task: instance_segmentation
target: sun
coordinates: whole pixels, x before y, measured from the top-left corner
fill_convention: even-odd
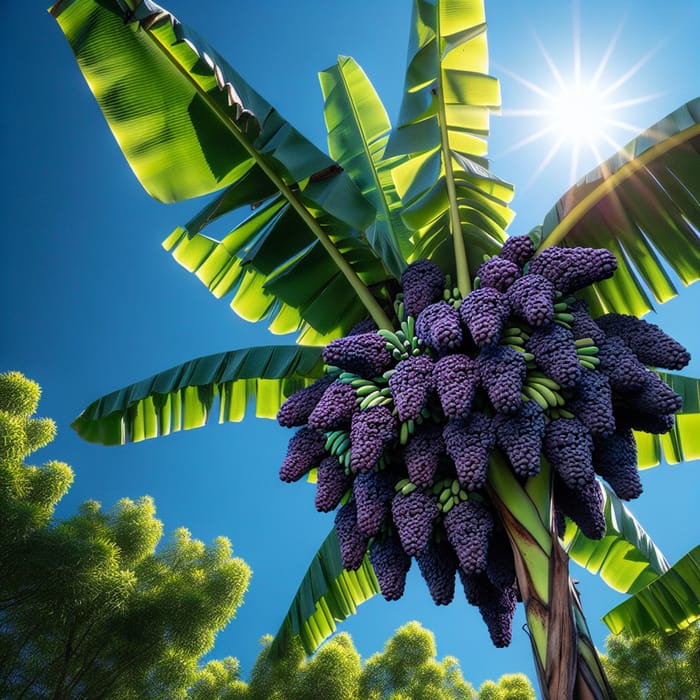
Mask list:
[[[551,124],[556,136],[567,142],[577,144],[585,143],[595,147],[606,139],[607,135],[608,119],[606,113],[611,108],[603,92],[593,84],[575,83],[569,86],[565,86],[559,92],[552,95],[543,109],[546,118]]]
[[[636,134],[642,131],[641,127],[623,120],[625,108],[656,98],[658,94],[623,99],[619,97],[622,88],[654,54],[656,49],[650,50],[631,67],[616,77],[604,78],[623,26],[618,26],[595,69],[587,74],[582,66],[580,32],[576,3],[574,4],[573,69],[570,75],[565,75],[537,36],[535,40],[551,74],[546,86],[530,81],[502,66],[497,69],[535,93],[531,108],[519,109],[503,109],[503,116],[529,117],[534,120],[534,130],[499,156],[504,155],[537,141],[548,143],[549,147],[525,186],[526,191],[560,151],[570,151],[569,180],[571,185],[580,176],[579,165],[585,156],[592,156],[598,164],[611,153],[619,151],[626,140],[626,134]]]

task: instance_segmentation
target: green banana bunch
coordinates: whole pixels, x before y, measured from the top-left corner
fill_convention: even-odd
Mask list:
[[[600,360],[597,356],[599,350],[592,338],[582,338],[575,341],[576,350],[581,366],[590,370],[595,370],[600,363]]]
[[[433,487],[433,493],[438,496],[438,501],[439,507],[444,514],[448,513],[454,506],[463,501],[468,500],[468,494],[461,486],[458,480],[446,478],[439,481]]]
[[[528,371],[523,387],[523,395],[529,399],[536,401],[543,410],[557,409],[563,407],[566,403],[565,399],[561,393],[561,388],[559,384],[539,371]]]

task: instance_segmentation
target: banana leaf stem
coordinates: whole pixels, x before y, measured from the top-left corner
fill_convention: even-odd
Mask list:
[[[392,329],[393,325],[380,305],[352,267],[343,256],[297,195],[284,180],[270,165],[262,155],[248,140],[238,126],[213,98],[199,87],[185,68],[173,59],[169,51],[163,46],[155,35],[150,34],[155,44],[175,69],[179,71],[186,80],[194,84],[199,95],[230,133],[244,148],[255,162],[290,204],[311,232],[319,241],[353,289],[379,328]]]
[[[437,114],[440,131],[441,146],[449,206],[450,226],[452,235],[457,286],[463,298],[467,296],[471,290],[471,282],[469,274],[467,254],[463,234],[452,165],[452,157],[446,119],[446,112],[441,88],[435,96],[438,107]]]
[[[633,177],[634,173],[644,169],[651,162],[668,151],[689,140],[700,133],[700,123],[694,126],[663,140],[636,157],[630,160],[612,174],[606,171],[605,164],[600,165],[601,175],[601,183],[572,207],[564,215],[540,244],[535,254],[537,255],[545,249],[559,244],[584,217],[602,200],[608,196],[615,199],[615,193],[620,184]]]

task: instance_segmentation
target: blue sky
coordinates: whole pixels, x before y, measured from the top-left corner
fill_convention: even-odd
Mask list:
[[[248,672],[262,635],[275,632],[310,558],[332,524],[332,516],[314,512],[312,486],[281,484],[276,476],[289,434],[271,422],[254,421],[206,428],[116,449],[85,444],[69,429],[69,423],[92,399],[193,357],[271,341],[264,327],[244,323],[161,250],[160,240],[202,206],[202,201],[165,206],[149,198],[131,174],[82,78],[62,34],[41,3],[29,0],[4,8],[2,141],[5,170],[2,207],[0,369],[18,369],[44,386],[40,412],[58,420],[59,438],[37,458],[63,460],[73,465],[77,480],[58,511],[65,516],[88,497],[109,506],[122,496],[153,495],[167,532],[183,524],[205,542],[223,533],[255,571],[249,592],[236,620],[220,636],[213,654],[238,656]],[[574,75],[575,47],[580,46],[581,74],[594,74],[614,35],[618,38],[599,83],[608,87],[631,73],[615,92],[615,102],[655,96],[616,112],[619,119],[643,129],[700,93],[697,75],[700,8],[694,0],[647,1],[586,0],[578,10],[569,2],[512,3],[487,2],[491,72],[501,79],[504,114],[492,120],[490,144],[493,172],[516,185],[514,233],[524,233],[537,223],[571,183],[571,152],[563,147],[532,181],[552,145],[552,134],[516,149],[512,147],[544,127],[544,119],[514,114],[537,106],[538,94],[513,76],[518,75],[549,91],[555,84],[541,45],[567,81]],[[315,143],[326,148],[317,72],[334,63],[338,54],[351,55],[362,65],[395,119],[402,90],[410,3],[391,0],[324,3],[310,1],[257,3],[176,0],[166,7],[208,39],[280,112]],[[507,650],[494,650],[477,612],[460,598],[448,608],[434,607],[414,566],[402,601],[390,604],[377,597],[360,608],[358,616],[344,624],[364,657],[377,650],[399,625],[416,618],[436,633],[439,653],[459,657],[465,676],[476,684],[505,672],[534,673],[521,612],[516,619],[513,645]],[[694,518],[700,465],[692,463],[644,471],[645,494],[631,507],[670,560],[675,561],[697,543],[700,532]],[[699,284],[662,307],[656,320],[700,357],[698,326]],[[575,572],[597,644],[602,645],[607,630],[596,620],[622,598],[586,572]],[[576,177],[585,173],[598,162],[593,153],[582,153]],[[622,145],[634,134],[618,127],[610,136]],[[700,376],[700,363],[696,358],[687,372]]]

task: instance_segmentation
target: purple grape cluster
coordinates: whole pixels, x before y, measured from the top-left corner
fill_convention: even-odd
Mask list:
[[[315,470],[317,510],[325,512],[336,510],[335,525],[344,567],[356,570],[368,556],[386,600],[401,598],[413,557],[436,605],[452,601],[458,573],[469,603],[478,606],[495,646],[507,646],[518,592],[510,540],[492,505],[487,488],[489,461],[496,450],[521,482],[540,473],[543,456],[553,469],[554,516],[558,534],[562,534],[568,516],[588,538],[600,538],[606,533],[601,478],[622,499],[636,498],[641,492],[634,431],[669,432],[682,400],[649,366],[678,369],[688,363],[688,352],[656,326],[632,317],[609,313],[594,321],[583,300],[570,295],[615,273],[616,259],[608,250],[548,248],[537,256],[530,237],[508,238],[501,252],[479,266],[477,287],[462,300],[438,266],[424,259],[407,266],[394,305],[394,329],[378,329],[372,320],[360,322],[347,337],[332,340],[323,351],[326,374],[287,399],[277,415],[281,425],[297,428],[280,469],[280,478],[292,482]]]

